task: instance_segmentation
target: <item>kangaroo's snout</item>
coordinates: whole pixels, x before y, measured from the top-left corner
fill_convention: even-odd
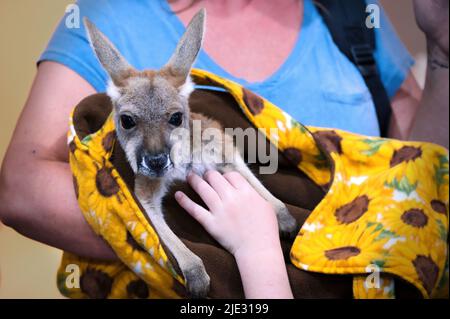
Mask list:
[[[162,177],[167,170],[169,169],[172,164],[169,154],[162,153],[157,155],[143,155],[141,163],[141,171],[146,175],[160,177]]]
[[[160,155],[152,156],[145,156],[144,159],[146,166],[156,171],[157,171],[161,170],[165,168],[170,164],[169,162],[169,158],[167,154],[158,154]]]

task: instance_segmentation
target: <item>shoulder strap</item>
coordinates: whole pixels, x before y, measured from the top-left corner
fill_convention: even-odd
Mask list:
[[[390,100],[380,77],[374,56],[374,52],[376,47],[375,34],[374,30],[367,27],[365,22],[367,17],[366,8],[367,5],[365,0],[314,0],[317,6],[323,17],[323,18],[329,29],[334,41],[339,48],[349,59],[353,63],[357,66],[363,77],[370,91],[375,105],[380,131],[382,136],[387,137],[391,114],[392,113]]]

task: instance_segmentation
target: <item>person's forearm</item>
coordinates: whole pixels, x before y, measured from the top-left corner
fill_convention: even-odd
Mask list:
[[[274,248],[270,248],[250,251],[240,251],[236,252],[235,256],[242,280],[245,295],[247,299],[292,299],[293,295],[290,286],[285,263],[281,247],[277,244]]]
[[[29,159],[27,163],[17,163],[8,166],[21,171],[11,172],[3,172],[1,187],[1,198],[2,204],[0,208],[3,221],[9,226],[27,237],[60,249],[85,257],[113,260],[117,258],[111,248],[98,236],[93,232],[80,211],[75,196],[71,172],[67,163],[52,161]]]
[[[448,66],[449,60],[448,56],[439,50],[436,46],[429,42],[428,45],[428,57],[427,76],[426,83],[419,109],[416,115],[409,139],[416,141],[423,141],[435,143],[448,148],[449,146],[449,70]]]

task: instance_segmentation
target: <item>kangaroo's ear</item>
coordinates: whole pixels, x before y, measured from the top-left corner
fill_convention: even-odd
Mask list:
[[[190,73],[192,67],[201,49],[203,43],[206,20],[206,9],[201,9],[194,17],[189,24],[184,35],[182,37],[176,48],[175,52],[165,67],[172,69],[177,75],[187,79]]]
[[[115,85],[119,85],[121,77],[129,70],[133,69],[125,59],[107,37],[101,32],[97,28],[97,27],[86,18],[83,18],[84,22],[87,32],[90,43],[98,59],[104,68],[111,78]]]

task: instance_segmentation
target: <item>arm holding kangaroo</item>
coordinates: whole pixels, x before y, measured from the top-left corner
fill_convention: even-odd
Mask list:
[[[0,174],[0,220],[20,233],[35,240],[82,256],[103,259],[116,259],[115,255],[109,246],[91,230],[78,207],[72,182],[72,176],[68,162],[67,132],[69,116],[72,109],[81,99],[96,92],[83,78],[68,68],[55,62],[43,62],[39,68],[28,98],[19,120],[3,162]]]

